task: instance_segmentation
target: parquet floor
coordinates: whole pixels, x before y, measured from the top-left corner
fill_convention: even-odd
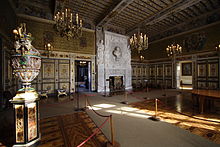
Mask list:
[[[42,119],[40,122],[41,138],[41,142],[40,147],[75,147],[88,138],[93,132],[97,127],[88,115],[84,112],[78,112],[80,113],[75,113],[71,114],[58,116]],[[105,146],[108,141],[106,137],[101,133],[103,132],[99,132],[96,136],[92,137],[89,141],[84,144],[83,147],[101,147]]]
[[[181,128],[189,131],[194,134],[204,137],[216,143],[220,144],[220,119],[219,114],[211,113],[206,113],[202,115],[197,113],[195,109],[192,109],[191,105],[187,101],[184,97],[177,97],[179,98],[173,97],[168,98],[166,99],[159,99],[158,104],[158,110],[157,117],[161,120],[175,125]],[[155,114],[155,100],[144,100],[146,101],[137,102],[129,104],[133,107],[143,110],[148,114],[154,116]],[[176,99],[182,103],[177,105],[176,100]],[[181,112],[177,112],[180,111],[181,109]]]

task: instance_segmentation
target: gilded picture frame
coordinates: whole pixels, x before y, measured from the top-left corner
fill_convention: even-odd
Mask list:
[[[192,63],[182,63],[182,76],[192,76]]]

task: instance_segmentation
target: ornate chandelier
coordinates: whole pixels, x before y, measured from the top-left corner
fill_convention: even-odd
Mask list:
[[[168,48],[167,46],[166,50],[168,57],[173,57],[174,56],[182,53],[182,47],[178,44],[172,44],[169,46],[168,44]]]
[[[141,51],[148,49],[148,38],[146,34],[143,35],[143,34],[138,31],[138,33],[133,35],[130,39],[130,46],[133,51],[135,49],[139,52],[137,53],[141,53]]]
[[[82,36],[82,19],[79,19],[79,16],[77,12],[75,15],[75,17],[73,13],[71,13],[69,8],[68,9],[64,9],[66,10],[64,11],[59,12],[59,10],[54,17],[54,19],[56,23],[56,29],[60,34],[62,37],[65,36],[66,36],[68,40],[71,38],[78,38]]]

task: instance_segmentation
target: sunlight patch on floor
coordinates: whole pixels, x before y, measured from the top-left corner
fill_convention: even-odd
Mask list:
[[[91,109],[96,110],[101,110],[103,108],[99,108],[94,106],[90,107],[92,106],[87,106],[89,110],[93,110]]]
[[[116,106],[117,105],[107,104],[96,104],[98,105],[93,105],[93,106],[101,108],[111,108]]]

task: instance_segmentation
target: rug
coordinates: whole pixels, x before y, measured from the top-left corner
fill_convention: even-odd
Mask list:
[[[206,114],[200,115],[202,114],[196,114],[192,111],[189,108],[190,112],[185,110],[189,110],[185,107],[181,108],[184,109],[184,113],[180,113],[176,111],[176,106],[168,102],[164,99],[159,99],[158,102],[158,108],[157,117],[162,121],[166,121],[164,122],[170,123],[177,126],[181,128],[189,131],[194,134],[204,137],[218,144],[220,144],[220,118],[218,115],[212,114]],[[130,106],[143,110],[148,114],[154,116],[155,114],[155,100],[146,100],[138,102],[132,103],[131,102]],[[168,100],[169,102],[169,97]]]
[[[66,115],[56,116],[48,118],[42,119],[40,122],[41,138],[41,142],[40,147],[75,147],[88,138],[94,131],[97,127],[89,116],[84,112],[78,112],[80,113],[75,113]],[[99,132],[98,134],[93,137],[87,142],[81,147],[104,147],[108,141],[106,137],[104,136],[102,132]]]

